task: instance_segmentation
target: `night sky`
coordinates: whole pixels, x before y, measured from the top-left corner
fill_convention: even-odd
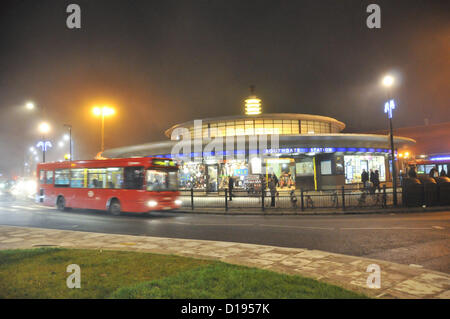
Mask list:
[[[249,86],[253,84],[263,104],[263,112],[309,113],[334,117],[347,124],[346,132],[364,132],[386,129],[387,123],[382,106],[387,94],[380,86],[380,80],[384,73],[393,71],[401,81],[391,94],[399,101],[394,120],[395,127],[422,125],[426,117],[430,124],[450,121],[450,6],[448,1],[416,0],[398,1],[320,0],[262,1],[239,0],[115,1],[90,0],[52,1],[32,0],[26,1],[1,1],[0,17],[0,172],[20,173],[28,148],[40,139],[36,129],[39,119],[45,117],[52,126],[51,140],[56,144],[64,132],[63,123],[72,124],[76,159],[92,158],[100,149],[100,121],[91,114],[92,106],[106,104],[116,107],[117,114],[106,121],[106,148],[149,142],[164,139],[163,131],[174,124],[194,119],[243,113],[243,101],[249,94]],[[375,2],[381,6],[381,29],[367,29],[366,24],[366,6]],[[72,2],[81,6],[81,29],[70,30],[66,26],[66,8]],[[41,112],[26,112],[23,105],[31,100],[41,107]],[[62,151],[55,147],[47,153],[50,160],[61,158]]]

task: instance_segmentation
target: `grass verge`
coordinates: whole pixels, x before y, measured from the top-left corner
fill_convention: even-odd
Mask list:
[[[195,298],[310,298],[360,298],[365,296],[338,287],[299,276],[287,275],[259,269],[233,265],[215,261],[203,260],[177,256],[123,251],[110,251],[46,248],[25,250],[10,250],[0,251],[0,298]],[[69,289],[66,285],[66,279],[71,274],[66,272],[66,267],[71,264],[78,264],[81,269],[81,289]]]

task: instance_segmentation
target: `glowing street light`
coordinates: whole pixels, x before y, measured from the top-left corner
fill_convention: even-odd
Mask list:
[[[394,206],[397,206],[397,176],[396,159],[394,147],[394,142],[392,122],[393,113],[392,112],[396,107],[394,99],[391,98],[391,94],[390,89],[395,83],[395,78],[391,75],[385,75],[382,80],[382,84],[387,90],[388,100],[384,106],[384,113],[387,113],[389,121],[390,133],[391,158],[392,168],[393,192],[393,202]]]
[[[383,77],[382,81],[382,85],[389,88],[390,87],[395,83],[395,81],[394,77],[390,75],[387,75]]]
[[[97,107],[97,106],[93,108],[93,111],[94,115],[99,116],[108,116],[113,115],[115,114],[115,110],[112,108],[107,106],[99,107]]]
[[[40,133],[44,134],[48,133],[50,131],[50,127],[48,123],[44,122],[40,124],[38,128]]]
[[[105,117],[114,115],[115,114],[115,110],[113,108],[106,106],[101,107],[95,106],[92,111],[95,116],[101,116],[101,152],[105,151],[104,150],[104,125]]]
[[[30,102],[27,102],[25,106],[27,110],[33,110],[35,107],[34,103]]]

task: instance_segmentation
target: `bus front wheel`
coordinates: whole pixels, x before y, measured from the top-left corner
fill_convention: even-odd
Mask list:
[[[121,213],[121,206],[118,200],[112,200],[109,207],[109,213],[115,216],[119,216]]]

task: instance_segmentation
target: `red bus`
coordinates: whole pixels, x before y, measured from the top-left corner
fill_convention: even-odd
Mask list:
[[[69,208],[79,208],[101,210],[106,210],[114,215],[118,215],[122,212],[148,212],[154,210],[172,210],[180,207],[181,203],[177,189],[178,179],[178,167],[172,159],[144,157],[146,158],[129,158],[98,160],[72,161],[43,163],[37,165],[38,186],[37,201],[48,206],[56,206],[60,211]]]

